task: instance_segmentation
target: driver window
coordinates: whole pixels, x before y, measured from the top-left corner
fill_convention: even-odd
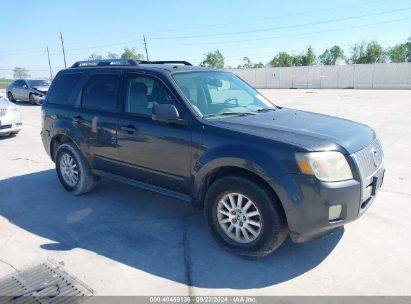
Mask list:
[[[167,104],[174,103],[174,98],[159,80],[147,76],[129,75],[125,77],[124,88],[124,112],[131,113],[140,114],[148,116],[152,115],[152,109],[155,104]]]

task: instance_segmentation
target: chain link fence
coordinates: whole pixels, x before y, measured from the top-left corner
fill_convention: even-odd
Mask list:
[[[273,89],[288,89],[292,88],[317,89],[411,89],[411,63],[387,63],[385,64],[363,64],[347,65],[325,66],[305,66],[274,68],[242,69],[230,69],[229,71],[233,72],[256,88]]]

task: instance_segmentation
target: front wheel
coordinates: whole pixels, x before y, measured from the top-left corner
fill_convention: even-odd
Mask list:
[[[9,91],[7,95],[8,99],[12,102],[13,102],[17,101],[15,100],[13,94],[10,92]]]
[[[91,171],[86,160],[82,155],[80,151],[74,143],[68,142],[69,143],[64,143],[59,146],[56,152],[56,170],[61,183],[66,190],[74,195],[80,195],[90,191],[96,186],[96,180],[91,172]]]
[[[29,94],[29,101],[32,105],[36,105],[36,100],[35,102],[34,95],[33,94]]]
[[[224,248],[231,252],[244,256],[257,258],[265,256],[269,254],[279,247],[287,237],[288,231],[284,212],[278,199],[261,186],[250,180],[242,177],[232,176],[227,176],[219,179],[212,184],[206,195],[205,202],[205,216],[214,237]]]

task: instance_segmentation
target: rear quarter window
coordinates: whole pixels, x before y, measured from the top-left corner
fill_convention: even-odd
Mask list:
[[[83,89],[82,102],[82,106],[83,108],[99,110],[113,111],[116,110],[117,100],[117,95],[118,85],[120,77],[119,74],[97,74],[92,76],[91,76],[87,83]]]
[[[83,73],[67,73],[65,74],[60,74],[53,82],[49,91],[47,95],[47,103],[54,104],[66,105],[73,104],[74,100],[70,100],[70,96],[74,88],[79,81]]]

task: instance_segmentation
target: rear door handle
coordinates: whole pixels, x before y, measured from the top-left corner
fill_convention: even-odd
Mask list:
[[[81,116],[77,116],[73,118],[72,121],[77,124],[80,124],[84,122],[83,118]]]
[[[121,128],[121,130],[125,131],[130,134],[132,134],[138,131],[136,127],[133,125],[129,125],[127,126],[123,126],[119,127]]]

